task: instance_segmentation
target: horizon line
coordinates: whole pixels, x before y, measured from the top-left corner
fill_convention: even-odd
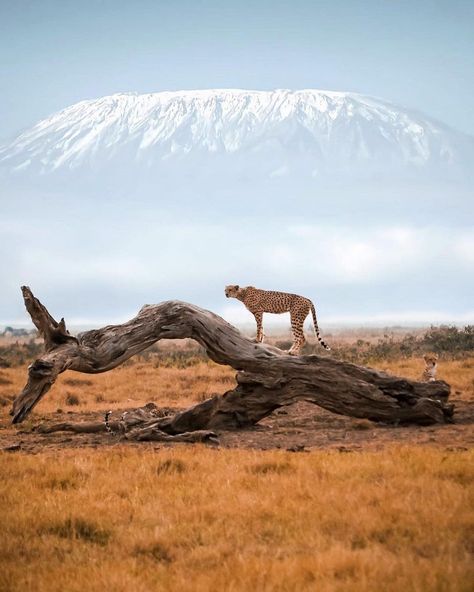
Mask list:
[[[322,330],[355,329],[388,329],[392,328],[413,329],[421,329],[433,326],[453,325],[459,327],[474,324],[474,314],[441,317],[435,316],[431,320],[422,316],[417,318],[403,315],[391,317],[384,317],[380,315],[375,315],[368,317],[348,317],[330,318],[323,322]],[[112,325],[120,325],[132,319],[137,315],[126,316],[113,319],[89,319],[73,318],[69,321],[66,320],[66,327],[70,329],[83,330],[95,329]],[[271,318],[268,312],[265,321],[265,326],[273,331],[282,329],[290,331],[291,327],[284,319],[286,314],[278,315],[280,319]],[[16,319],[10,321],[0,320],[0,331],[4,331],[8,327],[15,329],[35,329],[32,321]],[[227,315],[222,317],[231,324],[243,330],[254,329],[255,324],[252,319],[232,320]],[[305,322],[305,329],[312,324],[312,320],[308,317]]]

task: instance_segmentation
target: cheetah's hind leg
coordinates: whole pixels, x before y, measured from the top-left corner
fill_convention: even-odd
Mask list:
[[[301,316],[297,313],[290,313],[293,338],[293,343],[289,351],[288,350],[289,355],[300,355],[301,349],[305,342],[305,339],[303,329],[303,325],[305,317]]]

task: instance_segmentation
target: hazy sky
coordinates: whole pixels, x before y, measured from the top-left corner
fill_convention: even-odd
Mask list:
[[[77,101],[123,91],[151,92],[160,90],[222,87],[266,89],[281,88],[313,88],[354,91],[379,96],[422,111],[468,133],[474,133],[474,3],[468,0],[369,0],[255,1],[223,2],[219,0],[189,1],[131,0],[0,0],[0,138],[5,139],[49,114]]]

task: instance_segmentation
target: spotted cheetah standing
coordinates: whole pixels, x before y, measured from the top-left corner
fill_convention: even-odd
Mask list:
[[[237,285],[227,285],[225,289],[225,295],[240,300],[255,317],[257,325],[257,331],[256,342],[262,342],[264,337],[262,320],[264,312],[278,314],[290,312],[293,340],[293,344],[289,351],[290,355],[298,355],[305,341],[303,329],[304,321],[311,311],[316,336],[323,348],[331,350],[320,337],[315,308],[311,300],[295,294],[257,289],[252,286],[241,288]]]

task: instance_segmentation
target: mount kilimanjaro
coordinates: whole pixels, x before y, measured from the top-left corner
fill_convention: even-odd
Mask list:
[[[175,179],[185,176],[209,179],[217,175],[229,179],[229,175],[269,178],[292,177],[314,179],[344,175],[362,177],[404,175],[457,175],[468,169],[472,160],[474,140],[438,122],[383,100],[352,93],[311,90],[290,91],[202,90],[135,94],[131,93],[117,94],[94,100],[84,100],[44,119],[9,143],[0,147],[0,176],[11,181],[27,179],[53,185],[56,179],[81,181],[88,179],[93,183]]]

